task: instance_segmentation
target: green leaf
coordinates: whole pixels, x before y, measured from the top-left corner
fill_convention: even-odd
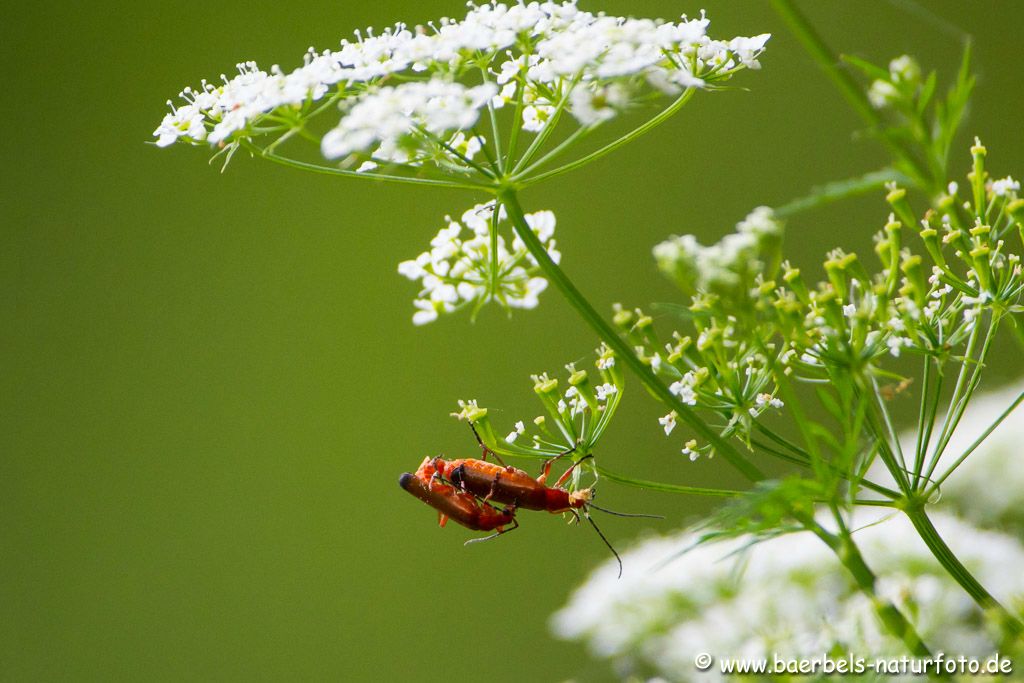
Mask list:
[[[888,70],[873,64],[856,56],[843,54],[839,56],[843,62],[853,67],[859,71],[867,78],[873,80],[877,79],[887,81],[891,80],[890,75]]]
[[[777,217],[785,218],[838,201],[859,196],[884,189],[886,183],[891,182],[905,183],[910,182],[906,175],[891,168],[884,168],[853,178],[830,182],[824,185],[813,187],[808,195],[795,199],[784,205],[773,210]]]

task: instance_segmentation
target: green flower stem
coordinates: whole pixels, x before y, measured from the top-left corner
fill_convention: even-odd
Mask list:
[[[882,126],[882,121],[856,81],[847,71],[839,67],[839,61],[803,14],[799,11],[791,0],[771,0],[771,5],[787,25],[790,30],[836,86],[852,107],[869,126]]]
[[[614,473],[599,466],[595,466],[596,472],[603,478],[620,484],[670,493],[689,494],[718,497],[737,497],[743,495],[743,491],[686,486],[646,480],[637,479]]]
[[[818,187],[813,187],[808,195],[795,199],[772,210],[778,218],[786,218],[843,200],[883,190],[888,182],[907,184],[911,181],[894,169],[886,168],[855,178],[830,182]]]
[[[810,55],[815,60],[851,106],[864,121],[872,128],[880,129],[885,126],[877,111],[873,108],[856,80],[845,70],[839,66],[839,61],[836,56],[818,34],[808,20],[796,7],[792,0],[771,0],[772,6]],[[906,150],[892,145],[883,136],[882,140],[892,147],[899,157],[912,167],[916,175],[923,180],[932,179],[931,173],[923,167],[918,159]]]
[[[762,472],[745,458],[740,452],[695,415],[690,406],[683,404],[626,343],[609,323],[603,319],[549,255],[536,235],[529,227],[514,188],[505,187],[498,192],[499,201],[504,205],[518,235],[548,277],[562,293],[568,302],[617,356],[619,360],[629,366],[647,388],[666,405],[675,411],[701,438],[707,442],[750,481],[757,482],[765,478]]]
[[[878,595],[876,589],[877,578],[862,556],[859,549],[849,534],[837,535],[828,531],[812,519],[803,519],[802,523],[831,549],[854,580],[859,590],[869,598],[877,615],[887,630],[894,636],[903,642],[911,653],[918,657],[929,657],[931,652],[912,624],[894,604]]]
[[[959,397],[961,385],[959,381],[952,400],[934,453],[925,476],[925,480],[930,480],[955,430],[963,416],[967,406],[981,380],[981,372],[984,367],[998,324],[997,316],[992,316],[986,331],[982,348],[978,356],[974,361],[975,367],[963,395]],[[965,356],[966,360],[962,366],[962,370],[968,366],[971,362],[972,351],[969,349]],[[971,345],[976,341],[972,333]],[[975,331],[981,326],[976,324]]]
[[[929,420],[928,406],[930,402],[932,378],[932,358],[927,353],[924,357],[923,380],[923,385],[921,396],[915,448],[915,458],[913,470],[914,476],[913,488],[917,490],[920,484],[920,478],[923,471],[927,444],[930,440],[932,424]]]
[[[537,183],[567,172],[590,163],[612,152],[622,146],[645,134],[670,118],[684,106],[695,93],[696,89],[688,88],[674,102],[661,112],[644,123],[623,136],[593,152],[560,167],[529,178],[521,178],[517,176],[513,178],[523,187]]]
[[[1018,645],[1024,642],[1024,622],[1005,607],[988,592],[959,560],[942,538],[921,506],[904,510],[906,514],[933,555],[950,575],[971,597],[983,610],[996,616],[999,623]]]
[[[804,455],[790,454],[773,448],[752,438],[751,443],[763,451],[785,461],[807,468],[812,466],[811,460]],[[881,501],[887,505],[903,497],[901,493],[892,489],[866,479],[859,479],[857,484],[889,498],[889,501]],[[821,463],[837,476],[847,481],[851,480],[851,475],[831,463]],[[759,431],[778,443],[781,438],[776,436],[760,424],[755,422],[755,427]]]
[[[322,174],[370,179],[403,184],[473,190],[474,191],[488,191],[490,186],[472,182],[398,176],[375,173],[364,173],[320,165],[280,156],[270,151],[263,149],[248,141],[243,141],[243,145],[256,155],[281,165]]]
[[[926,500],[936,493],[937,493],[942,484],[986,438],[1024,401],[1024,392],[1021,392],[1016,398],[1000,415],[957,459],[944,474],[939,477],[931,486],[924,496]]]
[[[533,157],[542,147],[555,130],[568,102],[569,95],[579,81],[579,76],[571,81],[545,124],[535,136],[520,159],[514,165],[511,172],[511,177],[515,179],[522,169],[529,164]]]

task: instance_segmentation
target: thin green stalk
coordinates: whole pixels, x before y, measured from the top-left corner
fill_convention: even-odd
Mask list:
[[[343,169],[324,166],[280,156],[272,152],[268,152],[249,142],[243,142],[247,149],[260,156],[273,162],[286,166],[317,173],[382,181],[403,184],[473,190],[478,191],[493,191],[492,186],[466,181],[455,181],[435,179],[407,177],[376,173],[363,173]]]
[[[789,218],[800,213],[818,208],[839,201],[880,191],[891,181],[906,183],[908,179],[894,169],[886,168],[855,178],[830,182],[818,187],[812,188],[809,194],[792,200],[772,210],[777,218]]]
[[[599,149],[563,166],[530,178],[523,179],[516,177],[522,187],[528,186],[570,171],[596,160],[608,154],[622,146],[645,134],[670,118],[692,97],[695,91],[692,87],[685,91],[668,107],[657,115],[623,136]]]
[[[497,118],[497,114],[492,102],[488,101],[487,106],[495,151],[494,154],[497,160],[497,170],[499,175],[504,174],[505,169]],[[487,84],[490,80],[487,68],[481,65],[480,69],[483,81]]]
[[[558,156],[577,142],[584,136],[593,130],[593,128],[581,126],[574,131],[564,140],[555,147],[521,171],[517,175],[525,178],[531,172],[547,163]]]
[[[465,163],[467,166],[486,178],[490,179],[497,178],[499,174],[492,160],[488,160],[492,167],[491,171],[485,168],[464,155],[438,136],[421,126],[415,127],[423,136],[432,141],[437,145]]]
[[[880,597],[877,593],[876,586],[877,578],[866,562],[849,534],[841,536],[829,532],[812,519],[804,519],[803,524],[832,550],[854,580],[859,590],[869,598],[878,617],[889,632],[904,643],[910,652],[919,657],[929,657],[931,652],[912,624],[894,604]]]
[[[555,130],[568,102],[569,96],[579,81],[580,76],[576,76],[569,84],[550,117],[528,146],[521,158],[517,160],[511,171],[511,175],[514,179],[522,168],[526,166]]]
[[[507,155],[508,161],[508,166],[513,166],[515,161],[515,156],[517,151],[518,139],[522,126],[522,115],[524,107],[524,98],[525,90],[523,80],[517,77],[516,105],[511,124],[511,130],[509,138]]]
[[[625,342],[618,333],[591,305],[549,255],[535,233],[530,229],[518,200],[515,189],[506,188],[499,191],[499,199],[505,207],[518,235],[546,275],[562,293],[568,302],[617,356],[619,360],[627,365],[653,394],[678,414],[701,438],[707,442],[750,481],[754,482],[764,480],[764,474],[751,463],[731,444],[710,428],[692,411],[691,407],[682,403]]]
[[[819,65],[854,110],[871,128],[883,128],[883,123],[878,113],[871,105],[862,89],[848,71],[840,67],[839,60],[791,0],[771,0],[772,6],[810,55]],[[899,157],[911,165],[919,178],[928,180],[931,176],[915,157],[905,150],[895,147],[883,136],[881,140],[892,147]]]
[[[916,491],[920,484],[920,478],[923,470],[925,457],[930,439],[932,428],[932,423],[929,419],[928,407],[930,402],[932,377],[932,358],[927,353],[924,357],[923,384],[921,395],[915,447],[914,476],[913,487]]]
[[[897,455],[905,473],[907,470],[907,465],[899,436],[897,433],[890,413],[881,394],[881,390],[875,377],[871,377],[871,386],[878,410],[883,420],[896,455]]]
[[[937,492],[942,484],[964,461],[1017,407],[1024,399],[1024,392],[1022,392],[974,442],[964,451],[950,467],[950,468],[937,479],[928,490],[924,497],[927,499]]]
[[[617,483],[635,487],[671,493],[689,494],[718,497],[737,497],[743,495],[742,491],[687,486],[637,479],[614,473],[596,465],[595,469],[601,477]]]
[[[974,351],[981,326],[976,324],[972,332],[954,391],[933,453],[924,479],[930,480],[953,433],[963,415],[967,404],[980,379],[981,370],[988,353],[997,323],[993,316],[986,331],[986,336],[977,360],[973,359]],[[965,390],[964,385],[968,367],[974,363],[973,372]]]
[[[750,442],[764,452],[788,462],[806,467],[812,465],[806,455],[791,455],[773,448],[756,440]],[[894,501],[903,498],[903,494],[897,491],[866,479],[858,479],[859,485],[885,496]],[[851,480],[850,475],[834,465],[827,462],[823,464],[831,470],[834,474],[847,481]],[[755,427],[760,431],[773,440],[782,439],[767,432],[760,424],[755,422]]]
[[[878,455],[898,486],[905,496],[909,496],[913,491],[905,467],[901,467],[889,443],[884,434],[886,430],[880,427],[878,423],[877,409],[872,399],[868,409],[868,422],[872,436],[878,448]],[[878,397],[877,392],[873,397]]]
[[[498,225],[500,218],[500,210],[497,206],[492,212],[490,230],[490,244],[491,278],[490,287],[492,296],[498,296],[499,284],[501,273],[499,273],[498,244],[499,237],[498,230]]]
[[[904,511],[933,555],[950,575],[971,597],[982,609],[997,616],[1000,625],[1019,643],[1024,637],[1024,623],[990,594],[959,560],[941,537],[922,507],[916,507]]]

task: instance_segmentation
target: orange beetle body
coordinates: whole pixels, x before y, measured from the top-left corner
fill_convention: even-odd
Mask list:
[[[504,466],[477,459],[459,459],[447,461],[437,456],[429,466],[442,479],[450,482],[459,489],[484,499],[531,510],[547,511],[555,514],[585,507],[591,499],[591,489],[572,492],[556,487],[549,487],[544,484],[547,470],[537,480],[521,469]]]

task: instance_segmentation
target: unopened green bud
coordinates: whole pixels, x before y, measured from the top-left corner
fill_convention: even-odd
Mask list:
[[[828,279],[837,295],[842,299],[846,300],[848,293],[848,287],[845,274],[842,265],[841,260],[837,258],[833,258],[826,261],[824,265]]]
[[[968,177],[972,184],[975,212],[979,215],[983,214],[986,206],[985,195],[985,185],[987,178],[984,166],[985,158],[987,154],[986,148],[981,143],[976,136],[975,143],[971,148],[971,152],[973,159],[973,168]]]
[[[789,267],[785,269],[783,276],[783,280],[790,288],[800,301],[806,305],[810,303],[810,296],[802,277],[798,268]]]
[[[906,225],[915,225],[917,221],[907,199],[907,191],[903,188],[893,188],[886,196],[887,201],[893,209],[897,217]]]
[[[1024,198],[1019,198],[1013,200],[1006,205],[1005,210],[1017,223],[1024,223]]]
[[[950,245],[957,251],[959,255],[966,255],[972,248],[968,239],[966,232],[962,230],[952,230],[943,237],[943,242]]]
[[[667,359],[670,364],[675,364],[681,360],[686,352],[692,346],[692,339],[688,336],[684,336],[679,338],[678,342],[670,354]]]
[[[992,286],[992,279],[990,257],[991,249],[986,245],[982,245],[970,251],[970,256],[982,290],[985,291],[990,291]]]
[[[558,379],[550,378],[545,375],[542,375],[535,378],[534,391],[539,394],[549,394],[557,391],[558,385]]]
[[[631,327],[632,325],[634,315],[633,312],[625,309],[619,304],[615,304],[613,307],[613,323],[618,327],[627,329]]]
[[[901,269],[906,278],[908,287],[909,287],[915,301],[919,306],[924,304],[927,294],[927,288],[926,279],[923,270],[921,257],[917,255],[911,255],[908,253],[904,257],[901,263]]]

